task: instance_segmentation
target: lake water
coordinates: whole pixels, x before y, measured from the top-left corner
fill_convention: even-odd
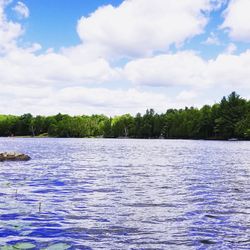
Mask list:
[[[203,141],[167,140],[57,139],[33,139],[1,138],[0,143],[0,151],[18,151],[29,154],[33,159],[28,162],[0,162],[0,246],[10,246],[2,249],[67,249],[182,249],[250,249],[250,142],[225,142]],[[14,244],[18,248],[11,248]]]

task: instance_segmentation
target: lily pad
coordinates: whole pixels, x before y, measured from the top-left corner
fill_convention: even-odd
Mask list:
[[[30,243],[18,243],[14,245],[13,248],[16,249],[23,250],[34,249],[36,246],[34,244]]]
[[[70,245],[69,245],[65,243],[59,243],[51,245],[50,246],[44,249],[45,250],[66,250],[70,248]]]
[[[13,246],[8,245],[0,247],[1,250],[15,250],[15,248]]]

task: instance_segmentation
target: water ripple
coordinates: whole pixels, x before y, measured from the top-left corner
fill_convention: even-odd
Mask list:
[[[12,162],[0,162],[0,249],[18,249],[67,249],[189,249],[250,249],[250,180],[249,142],[230,142],[163,140],[121,140],[87,139],[31,139],[1,138],[0,143],[0,151],[20,151],[31,155],[32,160],[24,163]]]

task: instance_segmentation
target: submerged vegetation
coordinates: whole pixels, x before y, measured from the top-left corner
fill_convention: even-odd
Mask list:
[[[244,99],[234,92],[227,97],[223,97],[220,103],[211,106],[206,105],[199,109],[195,108],[175,109],[168,109],[166,113],[160,114],[155,113],[153,109],[147,110],[144,115],[138,114],[134,117],[128,114],[111,118],[103,115],[81,116],[71,116],[60,113],[54,116],[38,116],[34,117],[30,114],[25,114],[21,116],[5,115],[0,115],[0,136],[40,136],[63,137],[74,137],[78,138],[89,137],[98,137],[115,138],[119,137],[142,138],[167,138],[198,139],[227,139],[231,138],[250,139],[250,101]]]

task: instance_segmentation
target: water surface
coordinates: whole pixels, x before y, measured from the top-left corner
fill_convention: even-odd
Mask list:
[[[250,249],[250,142],[226,142],[170,140],[120,140],[98,139],[33,139],[1,138],[0,143],[0,151],[18,151],[29,154],[33,159],[28,162],[0,162],[0,246],[12,246],[19,243],[32,243],[34,249],[53,249],[83,249],[231,249]]]

